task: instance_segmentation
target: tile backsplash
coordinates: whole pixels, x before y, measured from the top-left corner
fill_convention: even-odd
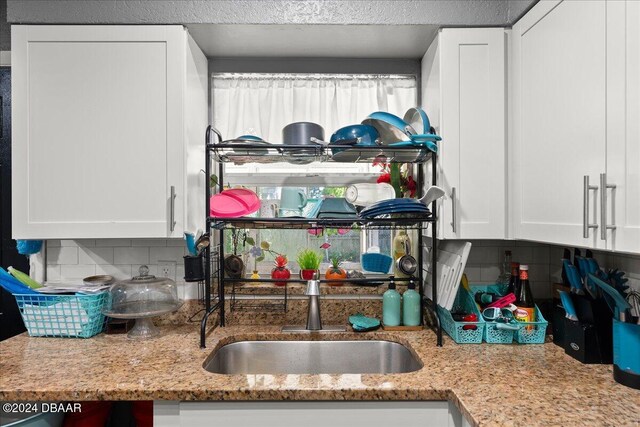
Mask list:
[[[500,273],[505,250],[512,250],[512,260],[518,262],[529,265],[530,281],[534,297],[541,298],[552,298],[552,283],[561,282],[561,276],[562,266],[561,261],[564,247],[534,242],[501,240],[471,240],[472,247],[465,271],[471,283],[484,284],[494,283]],[[636,290],[640,290],[640,256],[599,251],[593,251],[595,258],[602,269],[617,268],[626,273],[625,277],[629,279],[628,284]]]
[[[530,284],[535,298],[551,298],[550,256],[551,246],[532,242],[498,240],[469,240],[473,243],[465,271],[471,284],[494,284],[501,272],[505,250],[512,250],[512,261],[529,265]]]
[[[138,270],[141,265],[148,265],[150,274],[158,275],[158,262],[163,261],[176,262],[175,275],[176,282],[186,286],[181,286],[187,298],[191,298],[195,288],[195,284],[184,284],[184,273],[183,256],[187,253],[183,239],[84,239],[82,240],[46,240],[46,281],[51,282],[67,281],[72,282],[79,282],[82,278],[92,275],[108,274],[119,280],[130,278],[138,274]]]
[[[87,240],[47,240],[46,279],[51,282],[65,281],[78,282],[84,277],[96,274],[109,274],[118,279],[130,278],[138,273],[138,268],[143,264],[148,266],[151,274],[158,274],[158,262],[163,261],[176,262],[176,282],[183,284],[184,269],[182,257],[187,253],[182,239],[89,239]],[[472,248],[465,271],[471,283],[482,284],[494,283],[500,273],[505,250],[512,250],[512,260],[529,265],[530,277],[534,298],[551,298],[551,283],[560,282],[562,247],[534,242],[499,240],[472,240]],[[594,255],[602,268],[618,268],[625,272],[631,286],[640,291],[640,256],[594,251]],[[196,298],[197,292],[194,284],[185,284],[185,298]]]

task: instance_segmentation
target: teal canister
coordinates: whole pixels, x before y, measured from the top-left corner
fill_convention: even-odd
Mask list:
[[[388,290],[383,295],[383,324],[386,326],[399,326],[401,321],[401,303],[402,297],[396,290],[396,286],[392,276],[390,281]]]
[[[402,317],[404,326],[416,326],[420,325],[420,295],[415,289],[415,283],[411,280],[406,291],[402,294]]]

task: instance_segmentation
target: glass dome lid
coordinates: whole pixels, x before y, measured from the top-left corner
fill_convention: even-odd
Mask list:
[[[129,338],[148,338],[159,335],[159,331],[154,327],[150,318],[178,310],[183,302],[178,298],[177,285],[173,280],[163,277],[158,277],[149,274],[149,268],[144,265],[139,268],[139,275],[130,279],[119,281],[110,288],[111,308],[104,311],[105,315],[113,318],[128,319],[138,319],[135,326],[129,333]]]

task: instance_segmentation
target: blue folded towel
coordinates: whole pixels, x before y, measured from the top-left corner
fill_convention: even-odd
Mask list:
[[[378,319],[365,316],[361,313],[359,313],[350,316],[348,320],[351,324],[354,331],[362,332],[375,330],[380,327],[380,322]]]

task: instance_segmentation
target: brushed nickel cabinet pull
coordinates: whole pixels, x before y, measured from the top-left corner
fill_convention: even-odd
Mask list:
[[[175,219],[175,201],[176,197],[175,186],[171,186],[170,189],[171,194],[170,195],[170,230],[172,233],[175,229],[176,222]]]
[[[589,235],[589,228],[598,228],[598,224],[589,223],[589,190],[597,190],[599,186],[594,186],[589,184],[589,176],[585,174],[583,181],[583,237],[588,239]]]
[[[457,211],[456,192],[456,188],[452,187],[451,195],[452,203],[452,222],[451,224],[453,233],[457,233]]]
[[[601,240],[606,240],[606,234],[607,230],[616,230],[616,225],[607,225],[607,189],[615,189],[617,185],[611,184],[607,184],[607,180],[606,173],[602,173],[604,174],[600,174],[600,185],[601,191],[600,198],[601,220],[600,234]]]

